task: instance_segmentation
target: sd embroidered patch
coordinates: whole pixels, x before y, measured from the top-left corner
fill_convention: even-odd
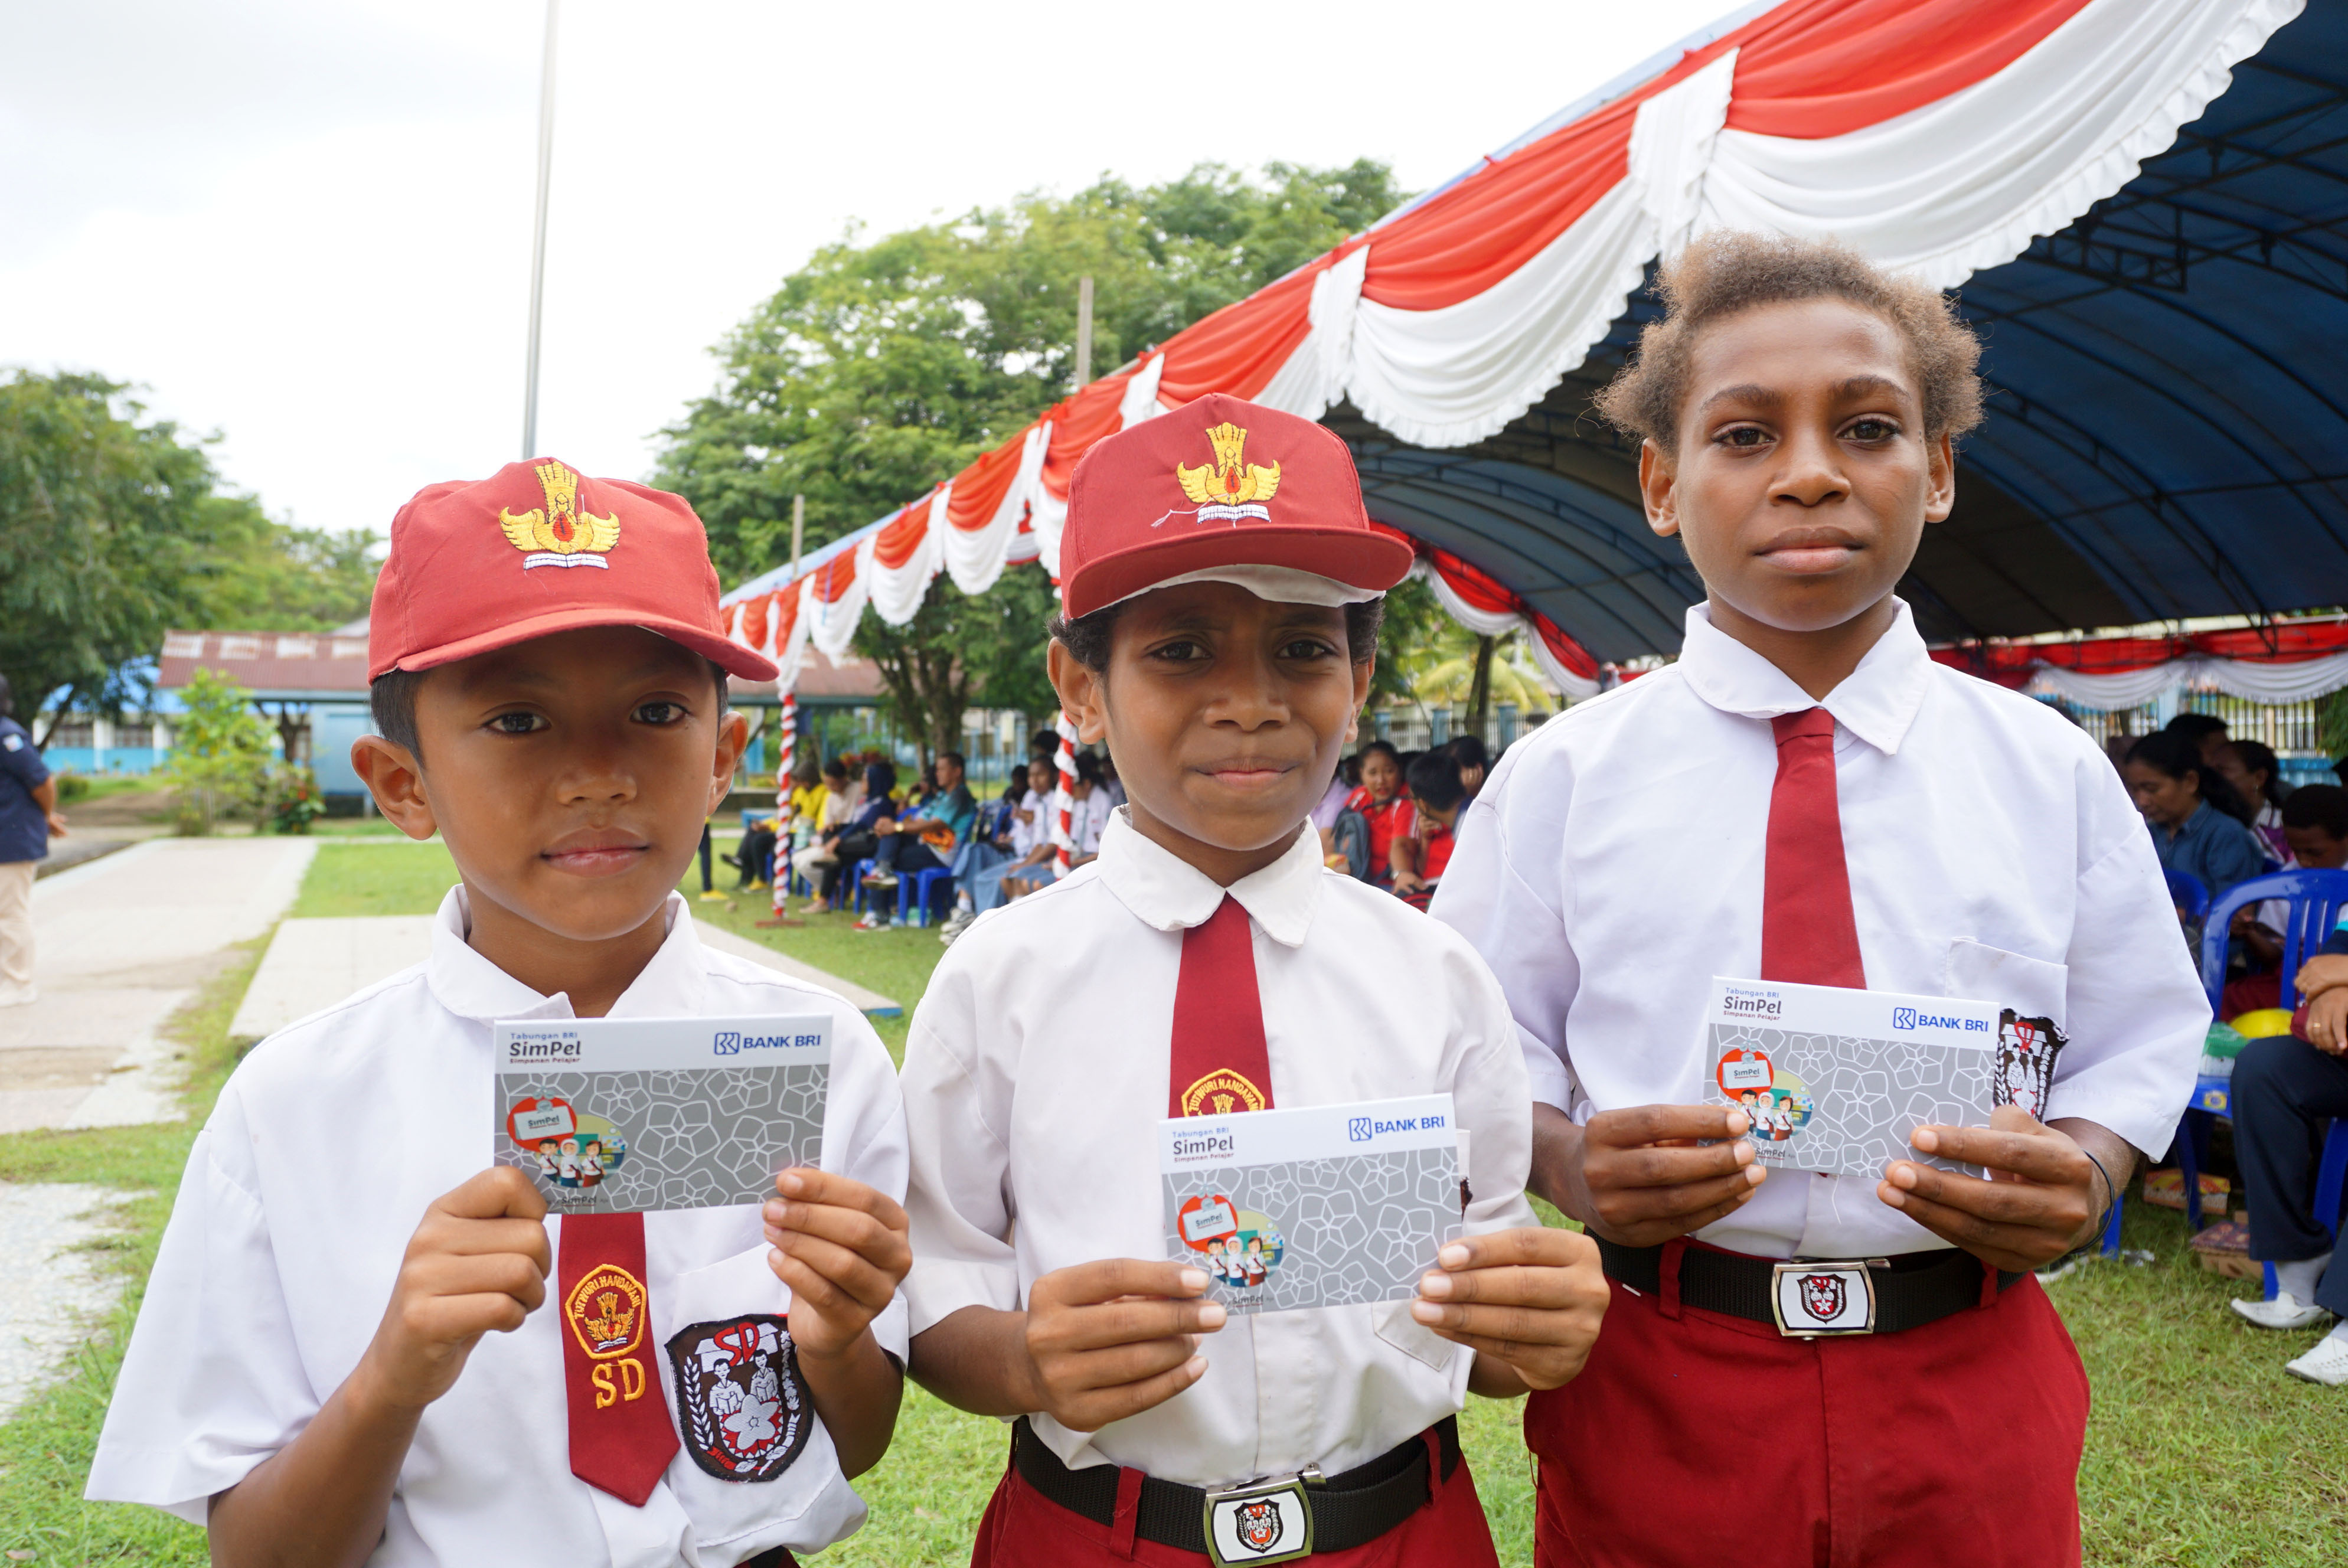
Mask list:
[[[699,1469],[723,1481],[744,1482],[770,1481],[789,1468],[804,1448],[815,1415],[799,1376],[786,1318],[773,1315],[748,1315],[690,1326],[670,1338],[667,1348],[675,1379],[685,1448]]]

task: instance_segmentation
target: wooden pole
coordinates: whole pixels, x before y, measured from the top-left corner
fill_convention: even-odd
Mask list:
[[[1075,358],[1075,390],[1089,384],[1094,315],[1094,280],[1089,274],[1080,277],[1078,284],[1077,316]]]
[[[791,580],[796,580],[799,572],[799,565],[803,552],[804,522],[804,496],[794,493],[792,511],[791,550]]]
[[[548,0],[545,20],[541,98],[535,211],[527,356],[525,417],[521,456],[524,461],[537,456],[537,424],[541,353],[541,328],[554,117],[559,0]]]

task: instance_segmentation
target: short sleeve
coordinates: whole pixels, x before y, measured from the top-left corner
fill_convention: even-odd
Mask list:
[[[51,776],[39,751],[22,727],[11,722],[0,727],[0,770],[14,778],[28,791],[46,782]]]
[[[201,1526],[211,1500],[291,1442],[323,1404],[300,1362],[263,1205],[238,1171],[224,1167],[222,1155],[244,1145],[241,1108],[226,1099],[193,1147],[110,1402],[85,1493],[91,1500],[149,1503]]]
[[[909,1037],[901,1078],[912,1157],[908,1207],[914,1262],[904,1288],[915,1336],[966,1305],[1014,1311],[1019,1305],[1019,1266],[1012,1242],[1008,1145],[1000,1130],[1008,1124],[1010,1088],[1000,1076],[973,1069],[976,1011],[972,985],[949,954],[921,1004]]]

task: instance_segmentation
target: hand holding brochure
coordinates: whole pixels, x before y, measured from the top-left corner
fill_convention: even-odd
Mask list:
[[[1999,1080],[2002,1011],[1993,1004],[1868,990],[1715,977],[1704,1027],[1703,1102],[1732,1104],[1747,1111],[1759,1164],[1854,1177],[1879,1178],[1890,1161],[1907,1160],[1977,1176],[1981,1169],[1921,1154],[1907,1142],[1920,1125],[1981,1126],[1988,1123]]]
[[[783,1170],[819,1163],[827,1101],[831,1019],[818,1016],[724,1018],[621,1018],[499,1021],[493,1026],[497,1066],[492,1134],[495,1161],[527,1171],[554,1212],[645,1212],[759,1202],[774,1194],[774,1177]]]
[[[1210,1276],[1209,1297],[1238,1314],[1409,1299],[1443,1243],[1463,1233],[1459,1136],[1449,1094],[1169,1120],[1159,1123],[1168,1255],[1200,1266]]]

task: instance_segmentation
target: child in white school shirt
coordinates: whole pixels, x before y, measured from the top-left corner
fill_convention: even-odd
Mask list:
[[[1895,589],[1925,529],[1957,504],[1952,439],[1981,418],[1976,343],[1949,301],[1829,244],[1716,233],[1664,269],[1664,314],[1601,408],[1643,441],[1639,468],[1649,525],[1682,541],[1706,586],[1676,664],[1570,711],[1511,749],[1471,809],[1433,913],[1473,941],[1509,991],[1536,1097],[1533,1188],[1590,1226],[1615,1286],[1605,1332],[1581,1378],[1528,1407],[1527,1438],[1540,1457],[1539,1563],[1671,1568],[1729,1562],[2039,1568],[2080,1561],[2075,1481],[2088,1402],[2080,1360],[2031,1272],[2094,1237],[2141,1153],[2161,1152],[2188,1094],[2209,1012],[2128,796],[2094,741],[2053,709],[1932,662]],[[1989,1181],[1895,1158],[1875,1181],[1757,1167],[1752,1140],[1791,1126],[1782,1103],[1754,1116],[1700,1098],[1700,1020],[1715,975],[1967,998],[2011,1008],[2009,1030],[2054,1052],[2045,1123],[2003,1103],[1985,1127],[1918,1129],[1915,1149],[1991,1170]]]
[[[440,905],[428,960],[264,1041],[236,1068],[195,1145],[125,1359],[88,1487],[91,1498],[152,1503],[207,1527],[214,1563],[780,1563],[853,1532],[866,1511],[850,1483],[888,1444],[902,1385],[905,1131],[889,1057],[860,1014],[834,995],[703,946],[675,889],[745,748],[744,720],[726,709],[726,674],[770,679],[772,665],[723,637],[702,528],[682,499],[542,462],[425,490],[396,518],[369,623],[376,722],[352,758],[384,813],[414,839],[442,836],[463,880]],[[820,1169],[783,1171],[768,1204],[554,1219],[521,1170],[491,1164],[492,1021],[517,1018],[733,1016],[829,1013],[833,1046]],[[360,1177],[338,1156],[349,1146],[399,1151]],[[582,1157],[575,1137],[558,1150],[566,1178]]]
[[[976,1564],[1203,1563],[1210,1531],[1252,1527],[1244,1553],[1283,1556],[1303,1544],[1264,1506],[1207,1495],[1245,1482],[1294,1480],[1315,1514],[1314,1563],[1490,1565],[1494,1549],[1457,1449],[1455,1417],[1468,1391],[1506,1398],[1571,1377],[1596,1332],[1602,1287],[1585,1238],[1537,1226],[1523,1195],[1529,1131],[1520,1056],[1500,993],[1464,943],[1386,894],[1327,871],[1308,816],[1334,773],[1368,689],[1381,595],[1408,569],[1407,550],[1371,531],[1344,445],[1317,424],[1213,395],[1103,441],[1076,469],[1063,542],[1064,609],[1049,657],[1062,703],[1086,741],[1105,739],[1128,790],[1092,865],[975,922],[936,971],[911,1027],[903,1078],[912,1142],[912,1375],[960,1408],[1014,1418],[1014,1459],[981,1527]],[[1467,1238],[1427,1258],[1419,1300],[1237,1317],[1203,1300],[1210,1271],[1166,1260],[1154,1128],[1167,1115],[1337,1103],[1442,1091],[1470,1134]],[[1249,1259],[1225,1248],[1222,1274],[1249,1279]]]

